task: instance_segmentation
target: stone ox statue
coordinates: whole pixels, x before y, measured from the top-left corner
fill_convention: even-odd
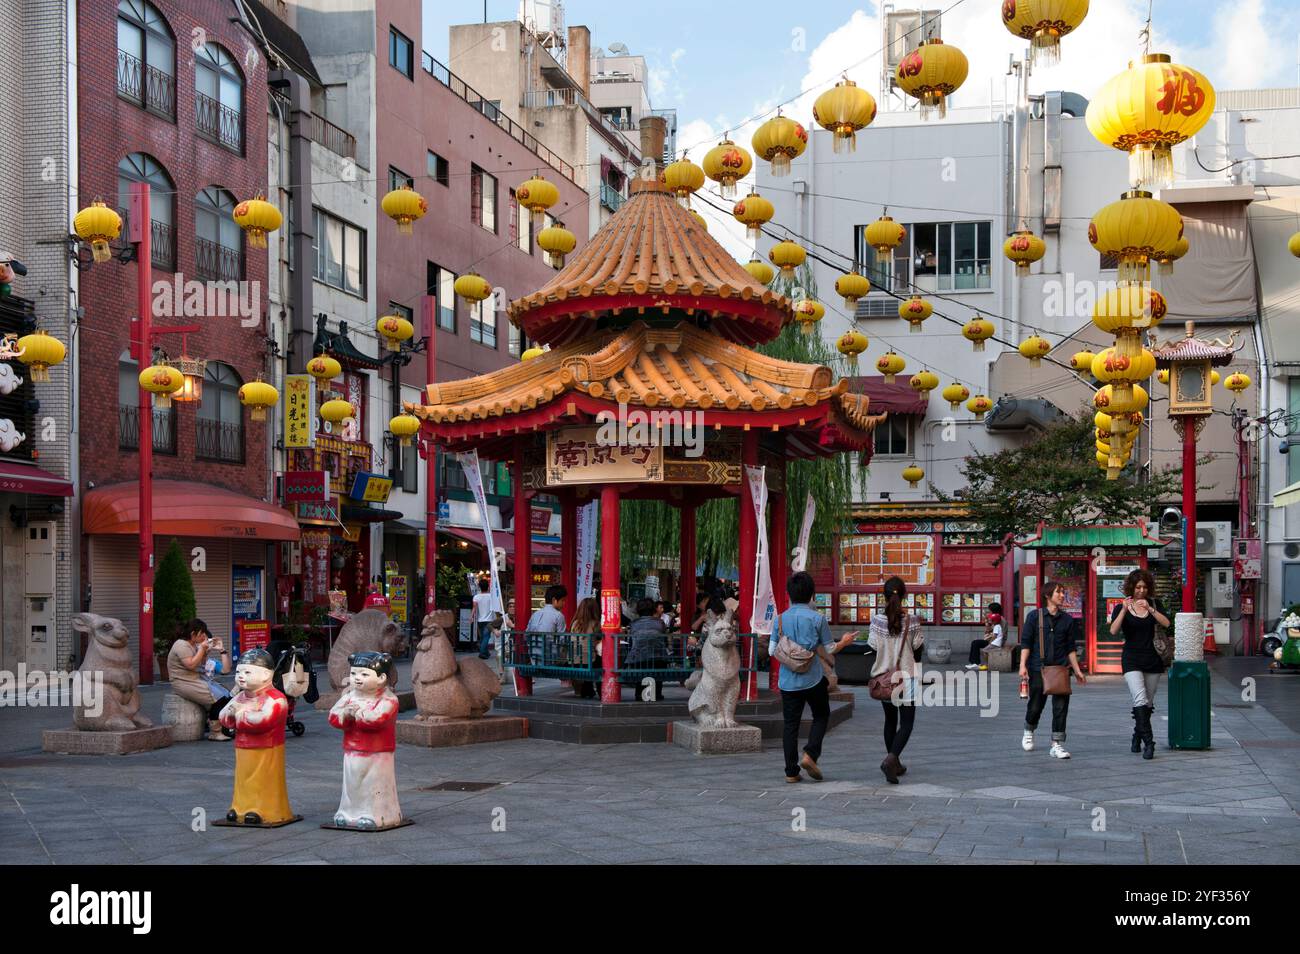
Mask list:
[[[82,681],[81,704],[74,707],[74,723],[78,730],[118,732],[152,727],[153,722],[140,711],[141,699],[138,688],[137,667],[138,661],[129,650],[127,630],[120,620],[82,612],[71,619],[74,630],[88,635],[86,655],[79,669],[79,677]],[[91,702],[90,709],[97,709],[99,714],[91,714],[86,702]]]
[[[736,728],[735,712],[740,690],[739,672],[740,664],[735,623],[733,611],[729,608],[725,614],[717,615],[711,610],[707,612],[701,653],[702,669],[689,700],[689,713],[701,728]]]
[[[411,674],[418,714],[415,720],[425,722],[441,719],[479,717],[485,714],[500,691],[500,682],[496,673],[483,661],[475,657],[456,658],[450,643],[434,620],[434,613],[424,618],[421,639],[417,646]]]

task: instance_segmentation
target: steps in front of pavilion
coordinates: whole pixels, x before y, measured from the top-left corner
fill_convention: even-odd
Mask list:
[[[689,692],[667,690],[663,702],[630,701],[613,704],[605,704],[595,699],[578,699],[568,690],[550,689],[526,697],[502,696],[495,700],[492,714],[522,716],[528,719],[529,737],[576,744],[663,743],[670,741],[671,722],[690,721],[688,706]],[[780,694],[762,690],[757,701],[737,703],[736,718],[738,722],[759,727],[764,739],[780,739],[783,725]],[[831,702],[830,729],[834,728],[853,716],[854,701]],[[806,711],[800,731],[806,737],[811,721]]]

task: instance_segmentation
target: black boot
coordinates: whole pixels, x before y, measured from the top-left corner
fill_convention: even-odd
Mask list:
[[[1134,727],[1131,742],[1130,753],[1138,753],[1141,751],[1141,735],[1139,713],[1145,711],[1144,707],[1133,707],[1131,711],[1134,722]]]
[[[1151,721],[1152,707],[1144,706],[1137,709],[1137,719],[1143,745],[1142,754],[1143,759],[1148,760],[1153,759],[1155,746]]]

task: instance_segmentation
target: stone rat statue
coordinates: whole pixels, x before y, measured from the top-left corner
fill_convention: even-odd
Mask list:
[[[499,677],[484,661],[474,657],[457,659],[450,644],[434,621],[434,613],[424,617],[421,639],[417,646],[411,674],[418,713],[416,721],[428,721],[443,718],[479,717],[485,714],[500,691]]]
[[[91,613],[79,613],[71,619],[75,631],[87,634],[87,651],[79,670],[79,678],[83,679],[82,704],[74,707],[74,723],[80,731],[127,731],[150,727],[154,724],[140,711],[141,699],[138,689],[137,662],[128,648],[128,632],[120,620]],[[94,685],[95,673],[101,673],[102,687]]]
[[[406,640],[398,624],[392,621],[386,613],[378,609],[365,609],[351,618],[342,628],[331,649],[327,664],[331,686],[337,693],[349,685],[350,670],[349,657],[357,652],[379,652],[386,653],[395,658],[406,651]],[[397,675],[395,667],[389,675],[390,687],[396,688]]]
[[[711,610],[706,614],[701,655],[702,670],[688,702],[689,712],[699,726],[707,728],[731,728],[736,726],[735,714],[740,688],[739,673],[740,663],[733,611],[729,607],[723,615],[717,615]]]

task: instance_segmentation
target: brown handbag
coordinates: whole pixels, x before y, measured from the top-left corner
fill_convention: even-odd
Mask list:
[[[1066,665],[1049,665],[1045,664],[1044,639],[1044,609],[1038,608],[1039,652],[1043,690],[1044,695],[1050,696],[1059,695],[1070,695],[1072,691],[1070,679],[1070,667]]]

